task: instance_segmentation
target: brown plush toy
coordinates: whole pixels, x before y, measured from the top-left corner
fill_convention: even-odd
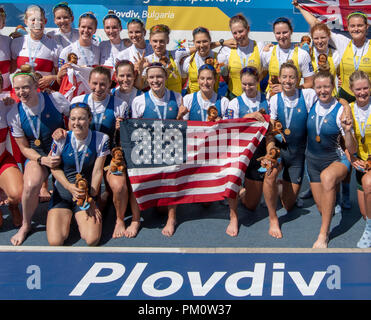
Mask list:
[[[217,108],[213,105],[209,107],[207,111],[207,115],[208,115],[207,121],[210,121],[215,122],[221,119],[218,115],[218,111]]]
[[[272,75],[270,79],[270,83],[273,85],[275,84],[279,84],[279,80],[278,76],[274,75]],[[275,95],[277,93],[275,93],[271,90],[269,90],[269,94],[271,97]]]
[[[281,123],[282,122],[276,121],[274,122],[274,126],[271,132],[272,135],[274,136],[278,134],[280,134],[282,136],[282,140],[285,142],[286,142],[282,129],[283,127]]]
[[[110,163],[110,170],[112,173],[117,172],[123,172],[126,166],[125,167],[125,163],[122,148],[120,147],[116,147],[111,150],[112,159]]]
[[[267,169],[268,175],[269,175],[273,168],[277,166],[278,162],[278,158],[280,157],[280,149],[279,149],[276,147],[272,147],[266,155],[257,159],[257,161],[267,160],[269,161],[264,161],[261,165],[261,167]]]
[[[321,70],[326,71],[330,70],[330,65],[329,67],[328,59],[327,55],[322,53],[318,55],[318,69]]]
[[[74,53],[72,52],[68,54],[67,59],[69,63],[77,64],[78,60],[78,56]]]
[[[87,203],[90,204],[92,200],[92,199],[89,195],[89,189],[87,180],[84,178],[83,178],[81,174],[77,174],[76,176],[76,180],[75,185],[77,187],[85,192],[85,194],[84,198],[81,198],[77,199],[77,204],[79,207],[86,206]]]
[[[221,67],[224,66],[224,63],[219,63],[218,60],[211,57],[209,57],[205,59],[205,64],[208,64],[214,67],[214,68],[218,74],[221,72]]]

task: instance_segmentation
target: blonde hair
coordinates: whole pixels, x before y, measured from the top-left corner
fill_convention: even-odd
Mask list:
[[[367,80],[369,85],[370,86],[371,86],[371,82],[369,77],[367,73],[361,70],[357,70],[352,73],[349,78],[349,85],[352,90],[352,86],[353,87],[355,81],[360,80]]]
[[[14,79],[16,76],[25,75],[30,77],[33,81],[33,82],[37,83],[37,77],[35,73],[34,73],[32,68],[29,64],[25,64],[21,66],[19,70],[14,73],[12,79],[14,82]]]

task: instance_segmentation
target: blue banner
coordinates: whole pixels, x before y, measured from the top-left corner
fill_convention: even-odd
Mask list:
[[[307,300],[369,300],[371,296],[371,252],[337,253],[215,253],[147,252],[0,252],[0,300],[7,300],[129,300],[238,300]]]

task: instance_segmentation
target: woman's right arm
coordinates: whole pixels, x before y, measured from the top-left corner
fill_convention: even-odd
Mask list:
[[[292,1],[292,5],[299,10],[303,17],[309,25],[311,27],[312,27],[316,24],[322,22],[316,18],[313,14],[308,11],[304,10],[299,4],[297,0],[293,0],[295,1]]]
[[[78,199],[79,198],[83,198],[85,194],[85,192],[76,187],[75,184],[69,182],[66,177],[63,170],[61,168],[57,167],[58,168],[51,169],[51,172],[54,177],[66,190],[70,192],[74,200]]]
[[[40,154],[35,150],[30,147],[27,139],[23,136],[24,137],[15,137],[15,140],[21,152],[27,159],[37,161],[40,156]],[[51,153],[49,155],[41,157],[41,164],[50,168],[54,168],[58,166],[60,162],[60,156],[52,156]]]

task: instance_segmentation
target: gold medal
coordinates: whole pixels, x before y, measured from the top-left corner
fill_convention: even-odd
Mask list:
[[[290,135],[291,134],[291,130],[287,128],[284,130],[284,134],[286,135]]]
[[[321,141],[320,137],[318,134],[315,139],[318,143]]]
[[[34,142],[35,147],[36,146],[40,146],[41,145],[41,141],[38,139],[37,138]]]
[[[362,137],[361,139],[361,143],[364,144],[365,144],[365,137]]]

